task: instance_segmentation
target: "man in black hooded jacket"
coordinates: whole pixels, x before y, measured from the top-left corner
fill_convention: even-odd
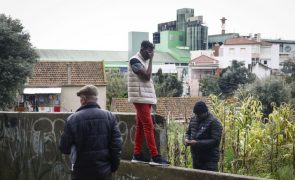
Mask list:
[[[81,107],[73,114],[69,116],[65,124],[64,131],[61,137],[59,149],[63,154],[71,154],[71,161],[73,165],[72,180],[95,180],[99,179],[104,180],[111,179],[111,174],[117,170],[119,166],[121,156],[122,144],[122,139],[117,123],[117,119],[111,112],[101,109],[99,105],[96,103],[98,94],[96,86],[91,85],[86,85],[77,92],[77,94],[80,98]]]
[[[189,123],[189,126],[186,133],[185,141],[185,145],[190,146],[191,148],[191,153],[193,161],[193,168],[196,169],[206,170],[213,171],[218,171],[219,151],[219,146],[222,134],[222,126],[218,119],[215,118],[212,114],[208,112],[208,109],[206,105],[203,101],[200,101],[195,104],[193,112],[196,115],[192,117]]]

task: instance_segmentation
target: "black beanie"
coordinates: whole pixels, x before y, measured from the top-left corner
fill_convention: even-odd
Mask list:
[[[199,114],[208,112],[208,109],[206,105],[203,101],[198,101],[195,105],[193,111],[195,114]]]

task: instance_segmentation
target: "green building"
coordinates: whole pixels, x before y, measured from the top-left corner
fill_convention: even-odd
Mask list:
[[[156,49],[156,51],[160,52],[164,52],[169,53],[172,57],[176,59],[177,61],[176,65],[179,66],[187,66],[188,63],[190,59],[190,52],[188,48],[186,47],[185,46],[185,32],[177,31],[163,31],[161,32],[160,33],[160,42],[162,43],[156,44],[155,43]]]

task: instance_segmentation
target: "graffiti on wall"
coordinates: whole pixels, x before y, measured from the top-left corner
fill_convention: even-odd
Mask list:
[[[20,118],[14,117],[10,117],[6,114],[2,114],[0,118],[0,147],[1,167],[6,167],[7,169],[0,168],[0,180],[1,176],[6,177],[11,177],[12,173],[15,179],[41,179],[46,176],[53,180],[66,179],[69,175],[69,168],[66,157],[60,154],[58,148],[59,139],[64,125],[64,120],[59,118],[55,119],[50,119],[47,117],[43,117],[36,119],[32,116],[25,116]]]
[[[59,115],[31,113],[0,113],[0,175],[0,179],[11,179],[40,180],[44,179],[49,180],[59,180],[70,179],[70,174],[69,157],[61,154],[58,148],[60,138],[63,131],[64,121],[69,114]],[[129,149],[133,151],[135,127],[135,115],[124,116],[120,115],[118,118],[118,126],[122,135],[123,141],[123,150]],[[140,179],[130,174],[125,174],[124,176],[116,177],[116,179],[131,179],[129,180]],[[164,131],[163,124],[159,123],[155,123],[155,127],[156,131]],[[125,153],[132,156],[132,153],[126,151]]]
[[[119,117],[118,126],[119,127],[123,140],[123,147],[127,142],[129,140],[131,144],[134,144],[134,137],[136,125],[135,123],[135,119],[134,118],[134,123],[128,126],[127,122],[123,120],[119,120],[121,119]],[[156,123],[154,120],[154,127],[156,131],[160,132],[165,131],[165,129],[163,123]],[[153,119],[156,119],[155,115],[154,117],[153,115]]]

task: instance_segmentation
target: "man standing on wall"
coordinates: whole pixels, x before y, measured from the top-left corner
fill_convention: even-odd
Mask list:
[[[128,101],[134,104],[136,111],[136,127],[134,141],[134,152],[132,162],[147,163],[151,165],[169,165],[168,161],[161,157],[158,152],[155,141],[154,134],[154,128],[153,121],[151,115],[151,105],[155,105],[157,102],[154,86],[152,79],[152,63],[154,55],[154,46],[151,42],[147,41],[142,41],[141,46],[140,52],[139,52],[129,59],[128,78]],[[145,158],[142,153],[142,145],[145,137],[147,144],[151,157],[151,161]]]
[[[193,111],[195,115],[190,120],[188,129],[187,129],[185,141],[185,145],[191,146],[191,153],[193,161],[193,168],[196,169],[206,170],[213,171],[218,171],[219,151],[219,146],[222,134],[222,126],[219,120],[215,118],[212,114],[208,112],[207,105],[202,101],[200,101],[195,104]]]
[[[105,180],[111,179],[112,173],[118,169],[121,157],[122,143],[121,134],[117,125],[117,119],[111,112],[101,109],[97,102],[97,98],[98,92],[96,87],[92,85],[86,85],[79,90],[77,94],[80,98],[81,107],[73,114],[69,116],[65,124],[64,131],[61,137],[59,149],[63,154],[75,154],[70,158],[73,164],[72,180],[94,180],[98,179]]]

